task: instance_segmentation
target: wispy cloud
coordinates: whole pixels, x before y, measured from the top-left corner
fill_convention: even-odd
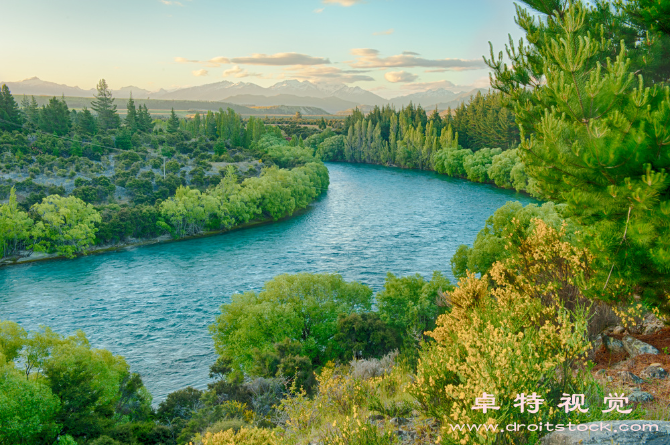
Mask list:
[[[330,60],[326,58],[316,57],[303,54],[290,52],[291,53],[279,53],[271,55],[263,54],[253,54],[247,57],[228,58],[219,56],[208,60],[193,60],[180,57],[175,57],[174,61],[177,63],[195,63],[204,65],[210,67],[218,67],[225,64],[236,64],[259,65],[280,66],[303,65],[312,65],[331,64]]]
[[[164,0],[159,0],[162,4],[166,5],[170,5],[183,7],[184,5],[178,1]]]
[[[384,76],[386,80],[392,83],[406,83],[415,81],[418,77],[417,75],[404,71],[399,71],[395,72],[387,72]]]
[[[364,2],[363,0],[323,0],[324,5],[325,4],[338,4],[345,7],[349,7]]]
[[[203,69],[199,69],[201,70],[196,70],[192,71],[192,74],[197,77],[203,76],[207,76],[209,74],[207,70]]]
[[[387,57],[380,57],[378,50],[366,48],[358,48],[351,51],[352,54],[358,58],[354,61],[349,63],[352,68],[381,68],[404,67],[416,67],[439,68],[452,71],[482,69],[486,67],[483,60],[447,59],[427,59],[419,57],[415,52],[406,51],[401,54]]]
[[[317,13],[321,13],[323,12],[325,8],[318,8],[314,10],[313,11],[313,12],[319,14]]]
[[[384,35],[390,35],[394,33],[394,29],[392,28],[385,31],[378,32],[374,32],[373,35],[377,36]]]
[[[248,57],[240,57],[229,59],[233,63],[256,65],[268,65],[277,66],[300,65],[315,65],[330,64],[330,60],[326,58],[316,57],[298,53],[288,52],[290,53],[278,53],[273,55],[259,54],[253,54]]]
[[[375,81],[372,77],[365,74],[367,70],[343,70],[335,67],[315,66],[294,66],[296,67],[285,68],[286,77],[303,80],[309,80],[315,82],[328,82],[349,83],[361,81]]]
[[[240,68],[237,64],[235,66],[223,72],[223,77],[228,77],[232,76],[237,78],[254,77],[265,77],[259,73],[249,73],[248,70]]]

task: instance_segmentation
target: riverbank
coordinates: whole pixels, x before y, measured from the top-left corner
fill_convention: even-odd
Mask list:
[[[85,253],[78,255],[77,257],[92,255],[98,255],[111,252],[116,252],[149,245],[170,243],[222,235],[237,231],[265,225],[287,220],[307,212],[318,200],[317,199],[305,208],[297,209],[291,214],[275,220],[271,217],[251,221],[228,229],[203,232],[196,235],[192,235],[176,239],[167,234],[147,239],[135,240],[114,244],[108,244],[93,246],[87,249]],[[10,266],[38,262],[60,260],[67,260],[71,259],[63,255],[40,252],[28,251],[21,251],[19,254],[0,259],[0,268]]]

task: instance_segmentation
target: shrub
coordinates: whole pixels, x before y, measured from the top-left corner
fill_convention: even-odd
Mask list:
[[[574,380],[570,366],[591,347],[586,338],[587,321],[580,290],[590,275],[588,252],[563,241],[565,234],[564,228],[558,231],[537,218],[529,235],[521,225],[507,238],[510,257],[493,265],[489,274],[495,286],[489,287],[489,276],[477,278],[471,273],[459,282],[459,287],[446,297],[452,311],[439,316],[436,329],[428,334],[437,341],[422,351],[416,381],[411,390],[421,405],[421,410],[427,415],[441,420],[443,435],[462,443],[494,443],[496,434],[452,430],[448,424],[479,423],[507,424],[514,417],[515,422],[535,423],[554,420],[561,414],[554,409],[562,393],[578,393],[579,382]],[[517,394],[534,392],[546,401],[537,414],[519,412],[513,405]],[[472,409],[476,398],[481,397],[484,392],[495,395],[500,410],[485,413]]]
[[[214,434],[210,432],[206,433],[204,437],[198,439],[202,440],[202,445],[236,445],[240,444],[251,445],[279,445],[280,443],[275,433],[267,429],[253,428],[242,428],[237,432],[231,429]]]

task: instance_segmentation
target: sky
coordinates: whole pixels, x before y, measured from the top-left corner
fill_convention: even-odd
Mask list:
[[[125,0],[3,0],[1,8],[5,19],[0,31],[0,80],[10,82],[36,77],[53,82],[90,89],[103,77],[113,89],[131,85],[152,91],[207,84],[221,81],[250,82],[266,86],[288,79],[308,80],[317,83],[342,83],[367,89],[386,98],[441,87],[458,90],[469,86],[488,87],[488,69],[481,58],[489,53],[489,40],[497,52],[503,49],[510,33],[516,41],[523,35],[514,21],[514,3],[510,0]]]

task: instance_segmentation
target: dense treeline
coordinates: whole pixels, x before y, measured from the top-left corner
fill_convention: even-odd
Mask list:
[[[25,249],[61,254],[70,257],[84,252],[94,244],[112,244],[130,239],[146,239],[169,233],[175,237],[192,236],[205,231],[225,230],[258,219],[277,219],[305,207],[328,187],[328,171],[313,155],[313,149],[305,149],[304,141],[295,137],[288,143],[279,129],[253,117],[245,121],[231,109],[180,120],[173,111],[169,119],[153,121],[145,107],[136,108],[132,97],[127,101],[128,113],[122,122],[107,86],[103,79],[98,86],[98,95],[92,104],[95,115],[86,109],[78,113],[68,111],[65,101],[54,98],[39,109],[33,101],[24,100],[23,110],[19,108],[6,86],[1,91],[5,129],[0,136],[2,170],[13,175],[29,173],[29,178],[0,185],[0,192],[10,197],[7,205],[0,205],[0,244],[2,257],[14,255]],[[73,188],[67,193],[65,187],[40,185],[37,180],[60,182]],[[212,163],[222,163],[217,172]]]
[[[532,192],[533,188],[529,181],[515,148],[519,141],[519,131],[511,112],[503,106],[503,98],[499,93],[478,94],[468,104],[462,103],[453,113],[449,109],[443,118],[435,109],[429,117],[421,107],[408,106],[396,111],[389,106],[382,108],[377,107],[365,116],[357,110],[345,120],[344,134],[327,139],[319,147],[317,152],[323,160],[379,164],[433,171],[478,182],[492,182],[501,187]]]

